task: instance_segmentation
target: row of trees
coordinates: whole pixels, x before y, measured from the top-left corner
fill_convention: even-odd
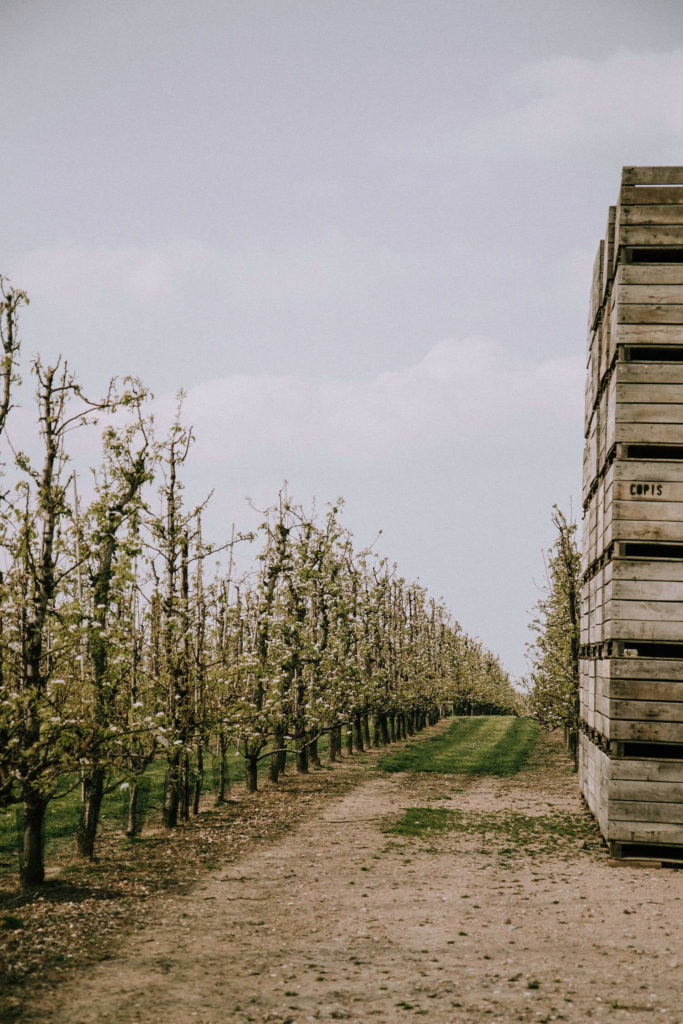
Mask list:
[[[576,766],[578,755],[578,735],[580,718],[579,701],[580,597],[580,554],[576,539],[576,524],[568,520],[558,507],[553,507],[552,522],[556,532],[554,544],[546,555],[546,581],[531,624],[535,640],[528,647],[531,665],[528,705],[529,712],[549,729],[563,728],[567,744]]]
[[[327,732],[330,760],[337,758],[345,735],[349,750],[369,742],[371,724],[377,744],[404,737],[444,712],[511,712],[518,697],[496,658],[462,631],[443,605],[368,550],[357,551],[341,519],[341,501],[321,515],[307,511],[282,492],[251,535],[234,534],[220,545],[207,543],[201,527],[205,505],[187,506],[181,481],[193,438],[179,416],[161,439],[146,411],[148,394],[139,381],[112,382],[102,398],[87,397],[68,365],[33,363],[39,441],[37,457],[13,444],[13,396],[20,378],[19,312],[27,297],[2,281],[0,325],[4,353],[0,378],[0,419],[5,474],[0,513],[0,805],[21,804],[23,819],[22,883],[31,886],[43,882],[43,821],[48,802],[69,785],[81,787],[82,803],[76,838],[80,855],[93,857],[103,797],[110,787],[129,781],[131,834],[139,781],[154,758],[167,761],[162,820],[169,829],[198,809],[206,749],[217,749],[222,773],[230,744],[244,756],[248,789],[256,790],[258,762],[267,758],[270,778],[276,782],[288,751],[294,751],[299,772],[318,760],[317,739]],[[82,500],[70,452],[79,433],[90,432],[96,419],[100,425],[103,458]],[[234,552],[240,544],[253,544],[257,552],[250,572],[236,574]],[[225,786],[223,774],[217,787],[220,800]]]

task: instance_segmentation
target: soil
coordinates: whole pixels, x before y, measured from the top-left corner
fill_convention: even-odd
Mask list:
[[[682,871],[612,862],[585,812],[564,753],[549,738],[527,769],[510,778],[378,773],[375,752],[359,756],[333,774],[347,783],[333,792],[315,783],[327,773],[308,778],[308,811],[292,829],[245,844],[235,856],[203,869],[193,886],[147,900],[144,918],[118,937],[107,960],[75,969],[56,986],[51,976],[33,984],[21,1020],[53,1024],[237,1024],[271,1022],[298,1024],[309,1021],[394,1022],[424,1016],[439,1024],[526,1021],[612,1022],[641,1021],[683,1023]],[[472,828],[408,836],[389,831],[409,807],[449,808]],[[561,829],[568,819],[581,823],[580,838]],[[541,823],[535,832],[522,827],[530,816]],[[302,800],[293,784],[290,800]]]

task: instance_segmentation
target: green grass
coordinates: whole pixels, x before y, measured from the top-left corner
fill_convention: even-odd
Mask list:
[[[536,723],[525,719],[509,716],[456,717],[446,732],[426,739],[417,739],[402,750],[388,754],[380,760],[378,767],[383,770],[397,772],[403,771],[497,775],[504,776],[516,773],[524,766],[540,735],[540,726]]]
[[[73,842],[80,811],[80,786],[75,778],[63,779],[60,793],[48,803],[45,816],[45,855],[46,861]],[[20,836],[19,824],[21,808],[15,805],[0,812],[0,875],[17,871]],[[149,766],[142,780],[147,793],[146,823],[157,824],[160,818],[166,768],[165,759],[159,759]],[[125,832],[128,806],[126,792],[121,790],[117,788],[104,796],[100,821],[100,833]],[[231,747],[226,757],[231,784],[243,784],[245,777],[244,757]],[[207,793],[215,792],[217,781],[217,766],[211,753],[204,753],[205,769],[203,791]],[[327,753],[327,734],[319,738],[318,750],[321,757]],[[259,778],[264,777],[268,770],[269,758],[259,761]],[[293,755],[287,755],[288,771],[293,763]]]
[[[504,847],[504,853],[513,853],[515,847],[531,848],[535,853],[550,852],[579,840],[594,838],[595,826],[588,815],[557,812],[540,815],[526,815],[515,812],[469,813],[445,808],[413,807],[407,809],[400,820],[383,828],[387,834],[433,841],[436,836],[451,833],[464,833],[483,837],[487,846]]]

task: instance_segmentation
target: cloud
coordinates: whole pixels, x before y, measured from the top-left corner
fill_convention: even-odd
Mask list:
[[[465,132],[466,140],[475,148],[512,150],[542,145],[584,142],[598,138],[607,143],[617,137],[636,140],[641,144],[655,135],[680,139],[683,134],[683,107],[673,99],[683,94],[683,50],[666,53],[636,53],[621,51],[599,62],[567,56],[526,65],[510,79],[509,88],[517,101],[500,116],[482,121]],[[537,150],[537,156],[542,159],[544,150]]]
[[[259,450],[276,449],[359,459],[373,458],[432,440],[464,439],[506,428],[538,414],[550,422],[581,424],[584,363],[580,356],[549,360],[531,364],[510,358],[501,344],[486,337],[474,336],[459,340],[444,340],[433,347],[419,362],[402,370],[382,373],[368,380],[313,382],[297,376],[238,375],[212,380],[191,388],[184,402],[183,420],[194,425],[197,441],[195,457],[206,463],[217,463]],[[172,420],[176,399],[168,395],[156,400],[156,417],[163,426]]]
[[[140,303],[156,303],[167,298],[171,294],[174,283],[185,273],[201,264],[206,256],[200,245],[176,243],[160,248],[125,247],[121,248],[100,248],[48,247],[32,251],[16,261],[12,274],[13,280],[32,295],[46,296],[65,305],[82,301],[86,296],[91,300],[101,298],[103,292],[126,296]]]

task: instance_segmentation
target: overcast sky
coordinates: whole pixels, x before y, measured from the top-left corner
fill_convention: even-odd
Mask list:
[[[346,520],[362,545],[384,530],[378,548],[447,602],[468,632],[478,634],[514,674],[524,673],[527,625],[543,574],[542,549],[552,541],[552,503],[579,513],[586,319],[592,261],[625,164],[683,164],[683,7],[679,0],[514,0],[307,0],[0,0],[2,126],[0,270],[32,297],[22,322],[25,351],[50,358],[62,352],[92,387],[114,374],[139,374],[166,410],[179,387],[188,391],[185,410],[198,435],[190,480],[194,495],[215,486],[210,525],[215,536],[254,521],[245,498],[268,505],[285,478],[299,501],[347,499]]]

